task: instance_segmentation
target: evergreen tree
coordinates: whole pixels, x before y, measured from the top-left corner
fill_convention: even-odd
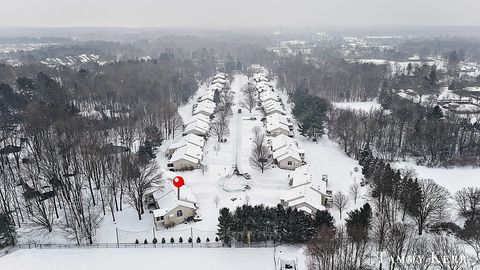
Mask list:
[[[223,243],[230,243],[233,230],[232,230],[235,225],[234,219],[229,209],[227,208],[223,208],[220,210],[220,214],[218,220],[218,225],[217,234],[220,239]]]
[[[144,244],[148,244],[148,243],[147,239],[144,239]]]
[[[139,240],[137,238],[135,241],[135,244],[139,244]]]
[[[322,226],[333,227],[334,225],[334,219],[332,215],[326,210],[322,210],[322,211],[319,210],[315,213],[314,218],[315,227],[318,228]]]
[[[179,243],[183,243],[183,238],[181,236],[179,239]]]
[[[192,243],[193,241],[191,237],[188,238],[188,243]]]
[[[162,244],[165,244],[166,242],[165,238],[162,238],[161,241]]]
[[[171,237],[170,242],[171,243],[173,244],[175,241],[173,237]]]
[[[349,212],[346,221],[347,234],[356,242],[362,241],[366,241],[368,236],[368,230],[370,226],[372,215],[372,210],[369,204],[367,202],[359,209]]]
[[[16,241],[16,234],[15,227],[13,221],[9,215],[5,213],[0,213],[0,248],[11,245],[14,245]]]
[[[201,243],[201,240],[199,236],[198,238],[197,236],[196,243]]]
[[[154,238],[152,242],[153,244],[157,244],[157,238]]]

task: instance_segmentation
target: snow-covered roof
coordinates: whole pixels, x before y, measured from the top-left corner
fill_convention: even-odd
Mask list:
[[[209,89],[213,91],[218,90],[220,91],[223,90],[224,86],[224,84],[219,83],[215,83],[211,85],[210,84]]]
[[[289,176],[291,183],[292,188],[296,188],[296,187],[305,185],[313,182],[313,173],[311,168],[310,165],[306,164],[299,167],[289,174]]]
[[[286,147],[290,147],[297,148],[297,144],[295,140],[294,139],[283,134],[281,134],[275,137],[271,137],[269,140],[272,147],[272,151],[275,151],[281,148]]]
[[[202,137],[191,133],[182,137],[176,142],[172,143],[167,149],[168,151],[175,150],[184,146],[188,143],[204,148],[203,147],[205,143],[205,139]]]
[[[212,83],[212,84],[216,84],[225,85],[226,81],[224,78],[217,78],[213,80]]]
[[[197,99],[199,100],[197,101],[201,102],[207,100],[213,101],[214,97],[214,95],[215,91],[211,89],[207,89],[207,91]]]
[[[268,91],[264,91],[260,93],[259,98],[262,103],[268,100],[270,100],[279,101],[280,99],[279,94],[273,91],[269,90]]]
[[[194,131],[201,134],[207,134],[207,133],[209,129],[209,124],[200,120],[196,120],[196,121],[190,123],[186,125],[184,130],[184,134],[188,134],[193,132]]]
[[[180,200],[178,197],[177,188],[174,187],[171,179],[165,179],[163,183],[162,188],[158,188],[151,194],[157,203],[159,209],[153,210],[154,217],[164,216],[174,209],[178,206],[182,206],[187,207],[193,209],[197,209],[196,204],[197,200],[194,194],[189,187],[185,185],[180,188]]]
[[[267,101],[262,103],[262,106],[267,114],[271,114],[276,112],[281,114],[284,115],[286,114],[285,110],[280,103],[280,102],[272,100],[267,100]]]
[[[215,109],[215,103],[209,100],[205,100],[203,101],[198,103],[197,105],[194,109],[193,114],[195,115],[201,113],[205,113],[203,114],[209,115],[213,114],[213,113]]]
[[[253,79],[258,82],[263,81],[268,81],[268,78],[266,74],[260,73],[255,74],[253,75]]]
[[[215,79],[220,79],[218,78],[222,79],[226,79],[226,77],[225,73],[219,73],[215,75],[214,78]]]
[[[186,160],[193,163],[199,163],[202,158],[203,153],[201,147],[191,144],[186,144],[186,145],[177,149],[173,154],[169,161],[169,163],[170,163],[181,160]]]
[[[291,158],[296,160],[300,162],[302,161],[298,148],[290,146],[286,146],[288,147],[283,147],[273,152],[273,158],[277,160],[279,162],[288,158]]]
[[[198,114],[191,117],[190,120],[186,121],[185,124],[186,125],[199,121],[201,122],[208,123],[206,124],[210,123],[210,118],[207,116],[202,114]]]
[[[321,210],[326,209],[322,203],[322,192],[311,185],[306,186],[301,186],[285,191],[280,198],[282,200],[286,203],[291,207],[301,206],[298,210],[303,210],[312,214],[315,212],[312,210]],[[303,205],[307,205],[311,207],[302,208]]]
[[[289,131],[292,126],[293,128],[293,123],[291,123],[287,117],[278,113],[274,113],[272,114],[267,116],[266,119],[266,128],[268,132],[270,132],[274,130],[279,128],[284,130]]]

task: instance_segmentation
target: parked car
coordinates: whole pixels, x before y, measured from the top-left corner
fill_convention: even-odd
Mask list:
[[[242,108],[238,109],[238,113],[242,113],[242,109],[240,109]]]
[[[248,119],[253,120],[257,120],[257,118],[255,117],[251,117]]]

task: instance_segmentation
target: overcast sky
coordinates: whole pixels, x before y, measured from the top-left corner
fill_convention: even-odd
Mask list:
[[[371,25],[480,25],[480,1],[476,0],[0,0],[0,26],[53,27],[88,26],[160,27],[237,27],[276,26],[282,24],[286,26]]]

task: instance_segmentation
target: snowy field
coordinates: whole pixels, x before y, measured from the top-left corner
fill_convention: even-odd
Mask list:
[[[342,109],[349,109],[361,111],[368,112],[372,110],[380,110],[381,108],[381,104],[380,104],[375,100],[371,101],[361,102],[339,102],[333,103],[333,106]]]
[[[113,249],[53,249],[47,250],[43,249],[19,250],[6,256],[0,257],[0,270],[29,270],[33,269],[44,270],[62,270],[66,269],[73,270],[101,270],[110,269],[121,270],[144,269],[168,269],[183,270],[198,269],[221,270],[229,269],[234,270],[262,270],[275,269],[274,262],[274,250],[270,248],[244,248],[240,249],[222,248],[200,248],[193,250],[189,248],[141,249]]]

